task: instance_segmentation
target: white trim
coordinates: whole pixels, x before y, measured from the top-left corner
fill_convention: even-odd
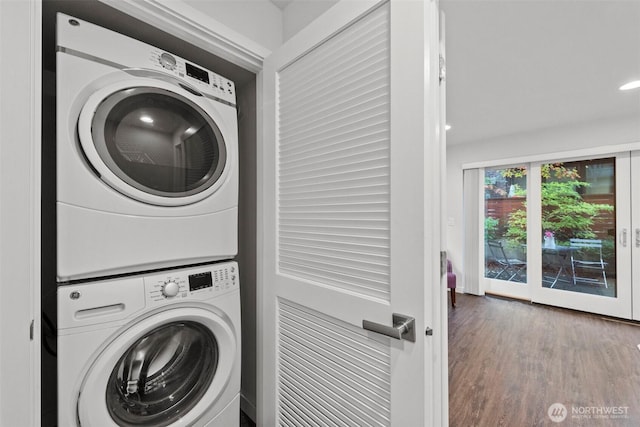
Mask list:
[[[435,129],[436,133],[434,140],[439,141],[440,166],[440,174],[438,183],[440,195],[440,214],[439,218],[440,238],[440,250],[446,252],[448,248],[447,239],[448,230],[445,221],[447,217],[447,174],[446,167],[447,163],[446,146],[446,79],[440,80],[440,59],[446,60],[445,19],[444,13],[440,10],[438,2],[432,2],[430,7],[435,9],[433,13],[437,25],[430,25],[432,37],[438,40],[437,65],[431,64],[432,69],[436,67],[439,83],[437,100],[438,104],[434,106],[438,117],[438,124]],[[439,298],[434,298],[434,325],[442,329],[436,348],[440,348],[441,360],[435,364],[434,387],[440,387],[439,394],[435,389],[434,394],[439,397],[438,401],[434,402],[436,409],[434,418],[429,421],[443,425],[449,425],[449,378],[448,361],[449,357],[448,350],[448,303],[449,297],[447,283],[446,267],[441,277]],[[425,415],[425,421],[429,420]],[[450,290],[455,293],[456,289]],[[437,414],[439,409],[439,418]]]
[[[265,163],[270,151],[266,145],[268,131],[273,131],[269,126],[275,126],[275,122],[271,123],[265,119],[264,107],[266,100],[265,93],[275,91],[271,87],[271,82],[262,70],[256,77],[257,127],[256,159],[257,193],[256,207],[257,211],[256,238],[256,313],[257,324],[256,329],[256,414],[254,421],[259,425],[264,425],[269,415],[264,403],[269,397],[268,393],[275,393],[274,389],[269,391],[266,386],[267,382],[264,373],[265,358],[268,354],[266,348],[270,341],[265,338],[268,331],[262,319],[275,315],[268,309],[267,302],[269,297],[266,290],[271,284],[265,280],[267,268],[265,260],[270,253],[265,246],[265,231],[268,230],[266,218],[267,206],[265,171]],[[270,363],[275,363],[274,359],[270,359]]]
[[[29,218],[30,226],[31,277],[29,278],[31,294],[30,300],[32,303],[33,335],[31,355],[31,363],[33,367],[31,382],[33,407],[31,411],[32,425],[41,426],[41,333],[41,285],[41,230],[42,226],[41,209],[42,190],[41,186],[42,170],[42,155],[41,151],[42,141],[42,24],[42,5],[41,0],[34,0],[30,2],[31,8],[31,25],[30,32],[33,36],[30,40],[31,86],[30,94],[31,114],[30,124],[31,134],[31,183],[30,187],[31,206]]]
[[[2,381],[0,388],[0,425],[40,426],[40,380],[40,267],[41,103],[41,53],[42,9],[41,0],[0,2],[0,50],[2,67],[0,71],[0,138],[0,280],[5,291],[0,296],[0,374]],[[29,331],[32,320],[34,335],[30,340]]]
[[[255,73],[261,71],[264,58],[270,54],[269,50],[218,21],[206,15],[183,2],[174,0],[98,0],[133,17],[139,19],[230,62]]]
[[[640,141],[638,142],[610,145],[604,145],[596,147],[563,151],[517,157],[506,158],[476,162],[466,163],[461,166],[462,170],[488,167],[498,167],[505,165],[524,163],[544,162],[549,160],[558,161],[586,156],[603,156],[629,151],[640,150]]]

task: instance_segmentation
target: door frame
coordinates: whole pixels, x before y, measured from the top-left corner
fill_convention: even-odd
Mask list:
[[[3,95],[0,101],[0,195],[0,281],[5,291],[0,298],[0,376],[3,380],[0,384],[0,425],[40,425],[41,403],[40,393],[41,375],[40,269],[41,241],[41,131],[42,7],[41,0],[0,2],[0,51],[3,69],[0,73],[0,91]]]

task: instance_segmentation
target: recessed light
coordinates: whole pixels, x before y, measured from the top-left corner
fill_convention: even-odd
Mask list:
[[[445,131],[447,131],[451,129],[451,125],[447,124],[445,126]]]
[[[640,80],[636,80],[625,84],[620,87],[619,90],[623,91],[635,89],[640,88]]]
[[[140,120],[145,123],[149,123],[150,124],[154,122],[153,118],[145,115],[140,117]]]

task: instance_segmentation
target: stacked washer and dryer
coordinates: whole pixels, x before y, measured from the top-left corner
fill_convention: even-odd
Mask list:
[[[234,82],[170,53],[68,15],[57,14],[57,176],[58,426],[230,426],[239,424],[240,360],[240,303],[237,264],[231,260],[237,253],[238,150]]]

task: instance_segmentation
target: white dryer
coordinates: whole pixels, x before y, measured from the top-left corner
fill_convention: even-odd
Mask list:
[[[57,273],[60,282],[114,275],[232,258],[237,252],[238,144],[235,88],[232,81],[170,53],[68,15],[57,14]]]
[[[194,268],[169,270],[158,273],[58,287],[58,425],[67,427],[150,426],[196,426],[225,427],[238,426],[240,417],[240,309],[238,272],[236,262],[225,262]]]

